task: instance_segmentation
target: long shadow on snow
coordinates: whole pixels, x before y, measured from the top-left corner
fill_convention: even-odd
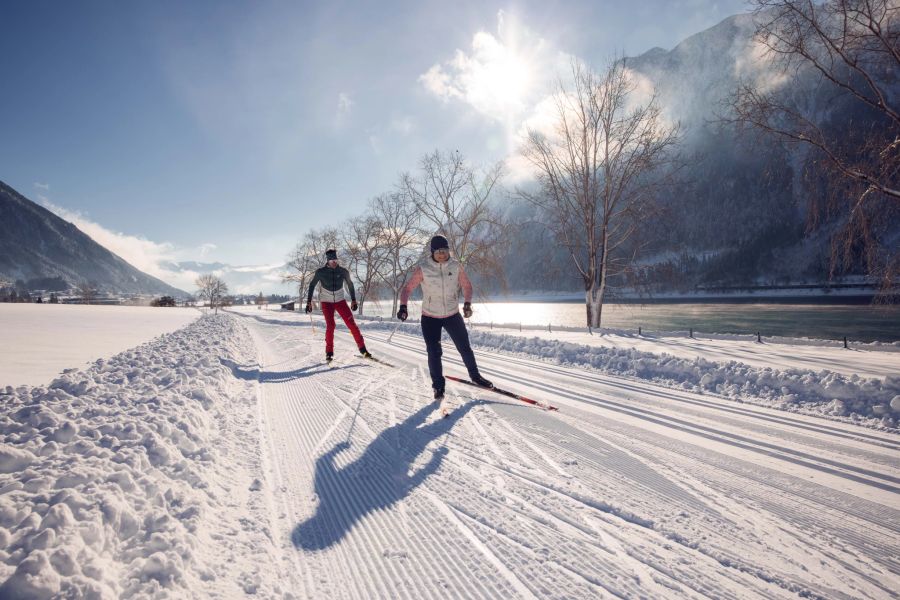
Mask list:
[[[277,383],[312,376],[317,374],[345,369],[356,368],[366,366],[353,364],[337,367],[330,367],[326,365],[318,364],[313,365],[288,371],[277,372],[273,371],[260,371],[259,367],[255,365],[252,367],[239,365],[228,359],[220,358],[220,362],[231,370],[235,377],[246,380],[255,381],[257,380],[262,383]]]
[[[382,431],[355,461],[340,469],[334,465],[335,457],[351,445],[346,442],[340,442],[316,460],[314,487],[319,503],[315,514],[295,528],[292,534],[292,541],[296,547],[311,551],[326,549],[343,539],[356,523],[371,512],[389,507],[401,500],[438,469],[448,450],[443,446],[437,449],[426,464],[412,475],[408,474],[413,462],[430,442],[449,432],[470,409],[486,401],[471,401],[457,408],[447,417],[419,427],[440,404],[432,402],[402,422]],[[403,446],[397,447],[398,440]]]
[[[254,319],[262,323],[269,325],[273,325],[310,328],[312,326],[309,322],[298,320],[287,320],[275,318],[266,318],[265,316],[251,315],[240,315],[240,316]]]

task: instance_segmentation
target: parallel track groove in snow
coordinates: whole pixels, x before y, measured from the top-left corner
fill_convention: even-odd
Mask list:
[[[481,390],[449,385],[446,392],[451,418],[443,421],[433,406],[421,341],[401,334],[389,345],[379,331],[363,332],[372,352],[397,366],[396,370],[354,357],[351,337],[341,329],[336,337],[337,366],[316,366],[322,345],[321,331],[258,319],[249,325],[260,348],[260,385],[274,472],[283,484],[272,489],[285,553],[293,554],[295,593],[304,598],[665,598],[887,598],[900,586],[900,511],[891,505],[900,476],[892,458],[900,444],[861,429],[695,393],[499,353],[478,352],[479,367],[499,385],[540,398],[560,397],[561,413],[547,413]],[[463,367],[450,343],[443,359],[449,373]],[[334,449],[334,469],[313,466]]]
[[[775,414],[764,412],[760,409],[741,406],[733,400],[705,391],[703,396],[719,399],[715,402],[696,395],[690,396],[683,391],[675,388],[666,388],[659,385],[621,376],[613,377],[585,369],[559,366],[539,359],[527,360],[514,355],[490,353],[475,349],[476,356],[483,357],[487,366],[485,372],[501,377],[509,375],[508,371],[491,365],[501,356],[504,365],[510,364],[525,367],[531,372],[538,371],[560,375],[570,380],[576,380],[638,393],[643,397],[650,395],[655,396],[667,402],[675,401],[778,424],[893,449],[900,450],[900,442],[891,438],[879,436],[867,431],[850,431],[825,423],[814,423],[812,418],[779,411]],[[391,344],[413,352],[421,353],[423,349],[408,343],[403,344],[398,341]],[[457,365],[462,365],[462,361],[452,356],[444,358]]]

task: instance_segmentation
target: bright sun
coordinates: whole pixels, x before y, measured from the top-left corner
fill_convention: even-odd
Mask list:
[[[531,70],[527,62],[510,47],[504,44],[488,33],[478,33],[473,41],[473,54],[472,58],[458,56],[456,59],[468,62],[466,71],[470,79],[466,86],[470,102],[491,112],[503,113],[516,112],[524,108],[524,102],[531,83]]]

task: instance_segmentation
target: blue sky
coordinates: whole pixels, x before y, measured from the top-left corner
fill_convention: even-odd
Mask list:
[[[475,162],[494,162],[515,153],[514,133],[530,117],[552,86],[555,73],[572,55],[599,66],[616,52],[635,56],[657,45],[669,49],[685,38],[745,9],[743,0],[600,1],[446,2],[61,2],[0,0],[0,131],[0,178],[28,197],[50,207],[143,270],[188,290],[191,275],[166,273],[165,261],[221,262],[246,268],[237,289],[281,289],[269,267],[280,263],[303,232],[362,213],[368,198],[391,189],[401,171],[414,170],[421,155],[436,149],[457,149]]]

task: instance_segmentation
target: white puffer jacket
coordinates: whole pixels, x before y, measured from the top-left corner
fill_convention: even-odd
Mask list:
[[[459,278],[460,264],[457,259],[451,258],[446,262],[440,263],[428,258],[420,263],[423,277],[421,285],[423,294],[422,313],[430,316],[441,317],[451,316],[459,311],[459,293],[460,287]]]

